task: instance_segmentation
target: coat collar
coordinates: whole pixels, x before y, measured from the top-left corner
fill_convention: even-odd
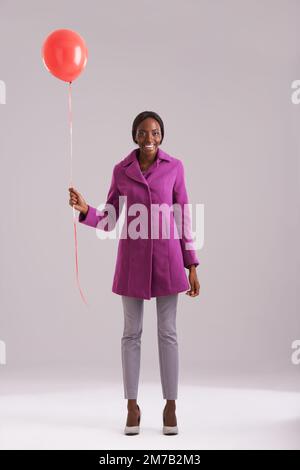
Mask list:
[[[137,155],[137,148],[136,148],[132,150],[127,157],[124,158],[122,162],[123,166],[126,166],[133,161],[136,161],[138,164]],[[168,161],[168,162],[171,161],[171,157],[159,147],[157,151],[157,158],[159,158]]]
[[[125,171],[126,175],[135,180],[139,182],[148,186],[147,182],[142,173],[140,167],[137,157],[137,148],[133,150],[132,150],[128,156],[123,159],[122,164],[125,167],[127,167]],[[158,148],[157,154],[157,158],[169,162],[171,161],[171,157],[165,152],[162,149]]]

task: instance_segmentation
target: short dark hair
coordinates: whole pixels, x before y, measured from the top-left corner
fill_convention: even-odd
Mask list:
[[[161,131],[161,136],[162,136],[160,144],[161,143],[162,143],[164,136],[164,124],[160,116],[156,113],[152,111],[145,111],[140,113],[135,117],[135,118],[132,125],[132,137],[134,142],[137,143],[136,138],[136,134],[137,128],[142,121],[149,117],[154,119],[159,123]]]

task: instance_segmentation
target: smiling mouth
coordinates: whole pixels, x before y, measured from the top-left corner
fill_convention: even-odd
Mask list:
[[[143,147],[146,149],[153,149],[154,147],[154,145],[144,145]]]

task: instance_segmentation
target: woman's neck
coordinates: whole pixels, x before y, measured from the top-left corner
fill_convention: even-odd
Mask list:
[[[140,149],[137,149],[137,157],[139,162],[141,166],[145,167],[149,166],[156,160],[157,156],[157,151],[154,157],[150,157],[142,153],[141,153]]]

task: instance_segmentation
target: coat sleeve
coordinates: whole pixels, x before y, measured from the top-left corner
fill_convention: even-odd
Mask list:
[[[193,264],[198,267],[199,261],[195,249],[190,249],[193,245],[193,240],[191,234],[191,223],[190,212],[188,206],[186,207],[184,213],[184,205],[188,203],[188,198],[185,181],[185,176],[184,167],[180,159],[177,166],[177,173],[176,178],[173,189],[173,204],[178,204],[180,208],[181,217],[176,217],[176,210],[175,213],[175,219],[176,223],[180,236],[180,240],[184,263],[184,266],[187,268]],[[191,245],[187,248],[186,243],[188,243]]]
[[[112,176],[110,187],[108,192],[106,201],[104,209],[100,211],[96,208],[88,205],[88,211],[86,215],[80,212],[78,220],[79,222],[89,226],[107,231],[112,231],[115,227],[117,221],[118,221],[122,208],[120,205],[119,200],[120,192],[119,192],[116,180],[116,167],[115,165]],[[107,210],[107,205],[113,205],[115,212],[113,217],[111,217],[112,211]],[[107,219],[106,224],[97,225],[105,218]]]

